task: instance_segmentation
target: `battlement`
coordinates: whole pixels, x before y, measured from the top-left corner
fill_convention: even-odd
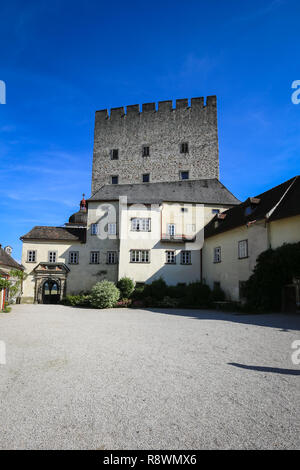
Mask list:
[[[216,95],[206,96],[206,105],[204,101],[204,97],[197,97],[189,99],[187,98],[175,100],[175,106],[173,106],[173,101],[171,100],[147,103],[143,103],[141,108],[139,104],[131,105],[124,107],[111,108],[110,110],[106,109],[96,111],[97,120],[99,119],[103,120],[110,119],[117,119],[127,117],[136,116],[140,114],[152,112],[152,113],[173,112],[184,109],[192,109],[198,110],[206,108],[216,108]]]

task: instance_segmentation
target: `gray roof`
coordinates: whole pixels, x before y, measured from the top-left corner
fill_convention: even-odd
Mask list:
[[[295,176],[289,180],[258,195],[253,198],[249,198],[239,205],[231,208],[223,212],[223,216],[220,220],[217,215],[205,226],[205,239],[217,234],[222,233],[241,226],[260,220],[266,219],[270,221],[296,216],[300,214],[300,176]],[[249,207],[251,211],[248,215],[245,209]]]
[[[23,270],[24,270],[23,266],[18,263],[1,247],[0,248],[0,265],[4,266],[8,266],[14,269]]]
[[[96,193],[92,195],[89,201],[109,201],[118,200],[119,196],[127,196],[127,201],[129,204],[138,203],[148,204],[164,202],[181,202],[232,205],[241,203],[218,179],[202,179],[200,180],[191,180],[168,182],[133,184],[105,185],[99,189]]]
[[[35,226],[31,231],[21,237],[20,236],[21,240],[33,239],[38,240],[55,240],[76,241],[85,242],[85,238],[86,230],[85,228],[69,227],[62,227],[40,226]]]

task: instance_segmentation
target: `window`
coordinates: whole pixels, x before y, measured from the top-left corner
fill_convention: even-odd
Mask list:
[[[92,224],[91,225],[91,235],[97,235],[98,233],[98,224],[94,224],[96,223]]]
[[[56,262],[57,254],[55,251],[49,251],[48,254],[48,259],[50,263],[54,263]]]
[[[180,153],[185,153],[183,154],[189,153],[189,149],[188,142],[184,142],[180,144]]]
[[[116,235],[116,223],[108,223],[108,234],[111,235]]]
[[[112,176],[111,177],[111,184],[118,184],[118,175],[114,175]]]
[[[143,146],[142,152],[142,156],[145,157],[151,156],[150,155],[150,147],[148,146]]]
[[[110,156],[111,160],[118,160],[119,158],[119,153],[118,149],[112,149],[110,152]]]
[[[175,256],[176,254],[174,250],[169,250],[165,252],[166,254],[166,264],[176,264],[176,258]]]
[[[248,256],[248,240],[243,240],[238,242],[238,258],[240,259],[249,257]]]
[[[167,232],[169,236],[175,236],[176,232],[176,228],[175,224],[168,224],[167,227]]]
[[[215,247],[214,250],[214,263],[218,263],[221,262],[221,247]]]
[[[107,264],[116,264],[117,262],[117,252],[115,251],[108,251],[107,254]]]
[[[219,281],[215,281],[213,284],[213,290],[219,290],[221,289],[221,285]]]
[[[69,264],[78,264],[79,262],[79,252],[77,251],[70,251],[69,254]]]
[[[130,253],[130,262],[135,263],[148,263],[150,258],[149,254],[149,250],[131,250]]]
[[[131,230],[134,231],[142,231],[146,232],[147,231],[151,231],[151,219],[149,218],[132,218],[131,221]]]
[[[150,180],[150,175],[148,172],[147,174],[143,174],[142,177],[142,182],[144,183],[148,183]]]
[[[99,264],[99,251],[91,251],[90,254],[90,264]]]
[[[180,178],[181,180],[185,180],[189,179],[189,172],[187,171],[181,171],[180,174]]]
[[[220,210],[218,209],[212,209],[212,214],[219,214],[220,212]]]
[[[181,264],[191,264],[191,251],[181,251]]]
[[[186,213],[188,212],[188,208],[182,207],[181,208],[181,212]]]
[[[27,251],[27,262],[36,262],[36,251],[34,250],[31,250]]]

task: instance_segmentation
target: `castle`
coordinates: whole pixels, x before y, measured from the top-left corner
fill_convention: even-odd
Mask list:
[[[237,300],[242,297],[242,286],[249,276],[259,253],[270,246],[272,237],[278,243],[299,239],[300,227],[300,209],[294,211],[295,220],[289,220],[283,236],[279,232],[291,212],[290,206],[278,216],[278,203],[292,195],[292,202],[299,196],[299,180],[287,182],[270,196],[269,191],[242,204],[219,180],[219,163],[216,96],[209,96],[206,100],[199,98],[177,100],[175,109],[170,101],[143,104],[141,112],[138,105],[116,108],[96,112],[91,197],[80,201],[80,210],[72,215],[63,227],[37,226],[20,238],[23,242],[22,263],[28,275],[23,286],[22,302],[56,303],[66,295],[90,290],[96,282],[106,279],[116,282],[125,275],[140,283],[147,283],[162,276],[169,285],[199,281],[205,282],[211,286],[218,285],[224,289],[228,297]]]

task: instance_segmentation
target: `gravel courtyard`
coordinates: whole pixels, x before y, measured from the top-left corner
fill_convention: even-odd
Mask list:
[[[76,309],[64,306],[18,305],[8,314],[0,314],[0,339],[6,343],[6,365],[0,365],[0,449],[209,449],[222,448],[273,449],[300,448],[300,367],[291,362],[291,343],[300,337],[300,317],[289,315],[234,315],[209,311],[181,310],[138,310],[122,309],[100,310]]]

